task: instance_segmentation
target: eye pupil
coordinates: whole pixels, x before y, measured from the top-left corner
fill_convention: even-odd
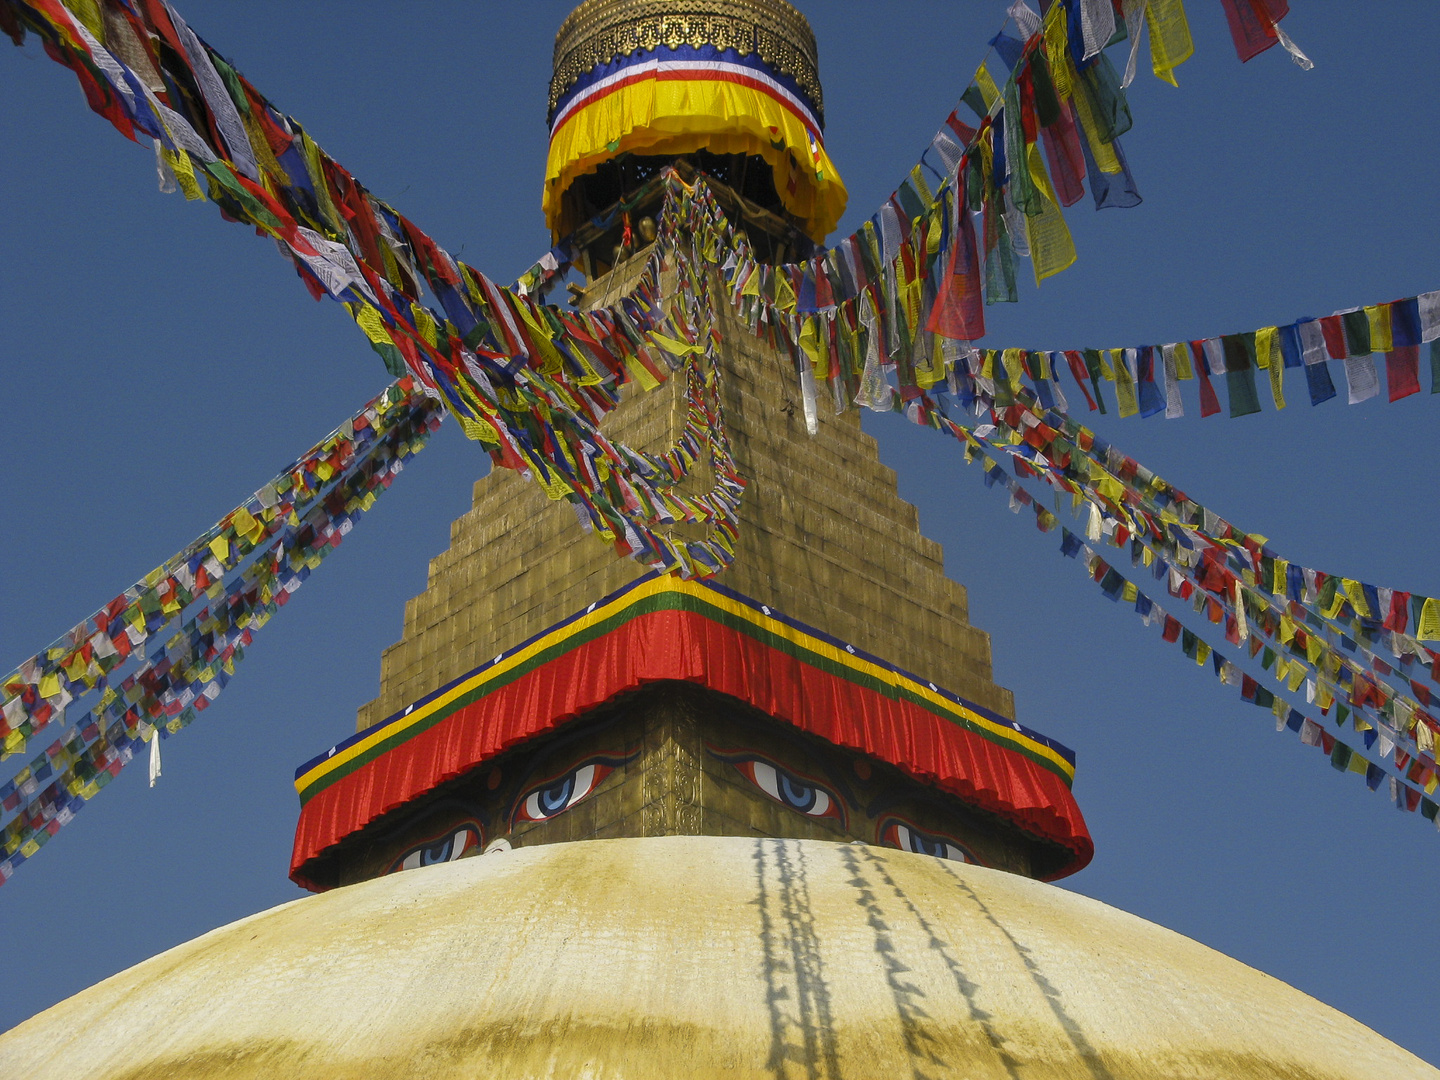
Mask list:
[[[573,787],[574,773],[539,791],[539,801],[542,811],[548,814],[556,813],[565,808],[569,800]]]
[[[946,854],[946,844],[942,841],[921,835],[917,833],[911,833],[915,852],[944,858]]]
[[[797,810],[806,811],[816,802],[816,791],[814,787],[797,782],[791,777],[777,770],[780,792],[784,801]]]
[[[453,842],[453,837],[447,837],[423,849],[421,857],[421,865],[426,866],[441,863],[448,860]]]

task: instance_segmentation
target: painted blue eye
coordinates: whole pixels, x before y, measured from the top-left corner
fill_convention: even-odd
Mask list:
[[[482,837],[478,823],[468,823],[452,829],[440,836],[411,848],[399,857],[391,866],[391,873],[454,861],[480,845]]]
[[[840,801],[823,787],[793,774],[782,768],[761,759],[749,757],[731,761],[733,765],[763,792],[780,804],[810,817],[829,818],[844,821]]]
[[[777,770],[778,790],[781,799],[791,807],[802,812],[809,813],[815,805],[819,796],[818,790],[814,786],[803,784],[790,776]]]
[[[419,865],[424,866],[450,861],[452,851],[454,847],[454,837],[446,837],[436,843],[422,849],[419,853]]]
[[[540,816],[550,817],[567,807],[574,787],[575,775],[572,773],[558,782],[535,793],[537,808]]]
[[[596,760],[569,771],[528,792],[521,800],[515,812],[515,820],[520,821],[539,822],[548,820],[569,809],[589,795],[602,780],[613,771],[614,766],[605,760]]]
[[[978,863],[970,851],[958,842],[944,837],[925,834],[907,824],[895,819],[886,819],[881,825],[879,832],[882,843],[902,850],[965,863]]]

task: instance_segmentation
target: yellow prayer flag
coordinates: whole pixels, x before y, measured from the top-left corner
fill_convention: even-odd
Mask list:
[[[552,335],[549,329],[540,325],[529,304],[522,299],[512,305],[531,331],[530,337],[543,358],[541,366],[542,374],[554,376],[560,374],[564,368],[564,359],[552,341]]]
[[[1393,348],[1390,304],[1371,305],[1364,308],[1369,325],[1371,352],[1389,352]]]
[[[1337,617],[1341,607],[1346,599],[1346,595],[1343,589],[1336,589],[1331,602],[1328,607],[1322,610],[1324,617],[1328,619],[1333,619]]]
[[[97,0],[64,0],[65,5],[76,19],[85,26],[86,30],[103,46],[106,42],[106,35],[103,18]]]
[[[1193,44],[1182,0],[1149,0],[1145,13],[1149,36],[1153,72],[1159,78],[1173,85],[1178,85],[1172,71],[1193,54]]]
[[[787,275],[782,273],[776,275],[775,292],[775,305],[788,314],[793,314],[797,304],[797,298]]]
[[[413,302],[410,306],[412,316],[415,321],[417,330],[424,341],[433,348],[437,346],[438,340],[437,325],[429,310],[422,305]]]
[[[1177,378],[1181,380],[1190,380],[1195,378],[1191,360],[1191,354],[1188,344],[1180,341],[1173,346],[1176,364]]]
[[[1121,419],[1138,414],[1138,398],[1134,382],[1124,356],[1123,349],[1110,350],[1112,355],[1116,393]]]
[[[243,506],[235,511],[231,518],[231,524],[238,534],[242,536],[253,545],[263,534],[263,525]]]
[[[983,60],[974,76],[974,83],[980,90],[986,109],[989,110],[1000,97],[1000,93]]]
[[[473,441],[491,444],[496,444],[500,442],[499,436],[495,428],[488,421],[481,419],[475,419],[456,413],[457,418],[466,437]]]
[[[1200,640],[1197,644],[1197,649],[1196,660],[1197,666],[1203,666],[1208,659],[1212,650],[1209,645]]]
[[[1266,327],[1256,331],[1257,365],[1268,370],[1272,396],[1277,410],[1285,408],[1283,388],[1283,358],[1278,345],[1278,329],[1274,327]]]
[[[626,358],[626,367],[645,392],[649,392],[660,385],[660,380],[652,374],[648,367],[636,358],[632,356]]]
[[[1363,618],[1372,618],[1373,616],[1361,586],[1359,582],[1351,579],[1341,579],[1345,596],[1348,597],[1357,614]]]
[[[42,698],[54,697],[60,693],[61,687],[58,673],[48,672],[42,675],[39,685],[39,693]]]
[[[1415,635],[1418,640],[1435,640],[1440,639],[1440,605],[1435,598],[1425,598]]]
[[[809,316],[802,319],[799,337],[799,344],[811,363],[816,378],[823,379],[828,378],[829,357],[825,344],[821,339],[819,316]]]
[[[703,351],[703,344],[693,344],[652,331],[650,334],[651,340],[673,355],[681,356]]]
[[[932,345],[925,365],[917,364],[915,371],[917,385],[923,389],[928,390],[946,376],[942,343],[943,339],[940,335],[931,335]]]
[[[1056,92],[1062,99],[1071,96],[1072,84],[1069,77],[1070,67],[1063,62],[1068,49],[1067,18],[1068,12],[1064,4],[1053,4],[1044,17],[1043,28],[1045,53],[1049,64],[1052,79]]]
[[[1084,91],[1073,94],[1071,99],[1077,110],[1084,132],[1080,137],[1086,139],[1096,164],[1100,171],[1109,174],[1117,174],[1123,172],[1121,164],[1111,145],[1101,141],[1096,134],[1102,127],[1091,106],[1089,95]],[[1067,50],[1064,62],[1073,74],[1073,64]]]
[[[1022,389],[1023,362],[1024,350],[1016,348],[1008,348],[1003,351],[1002,356],[1004,366],[1009,378],[1009,383],[1012,393],[1017,393]]]
[[[319,148],[303,130],[300,134],[302,156],[306,165],[319,208],[331,232],[339,237],[345,235],[345,227],[343,221],[332,200],[322,163],[322,153]]]
[[[924,204],[928,205],[934,202],[934,197],[924,176],[920,165],[916,164],[912,169],[910,176],[912,184]]]
[[[374,344],[393,346],[394,342],[378,309],[366,303],[350,305],[357,324]]]
[[[215,558],[223,564],[228,560],[230,552],[230,546],[228,540],[223,534],[214,538],[209,544],[209,548]]]
[[[1287,685],[1290,691],[1293,693],[1298,691],[1306,676],[1306,670],[1301,664],[1297,663],[1292,668]]]
[[[1037,288],[1043,279],[1063,271],[1076,261],[1076,250],[1072,238],[1041,157],[1038,144],[1032,143],[1027,149],[1028,168],[1041,197],[1041,213],[1024,219]]]
[[[261,170],[261,180],[267,191],[274,195],[276,183],[286,184],[290,182],[287,174],[276,157],[258,121],[251,110],[241,109],[242,124],[255,159]]]
[[[205,201],[206,197],[205,192],[198,183],[189,155],[185,150],[181,149],[173,153],[162,147],[161,152],[162,157],[173,173],[181,190],[188,201]]]

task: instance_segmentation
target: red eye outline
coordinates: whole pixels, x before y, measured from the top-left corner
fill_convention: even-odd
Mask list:
[[[978,865],[984,865],[965,844],[950,836],[923,831],[906,819],[895,816],[888,816],[881,819],[877,829],[877,838],[880,845],[894,848],[911,853],[924,854],[939,858]]]
[[[615,768],[634,759],[638,752],[619,757],[611,756],[592,757],[555,774],[539,784],[532,786],[517,801],[511,814],[512,827],[522,823],[538,823],[550,820],[566,812],[591,794]]]
[[[449,825],[426,840],[413,845],[394,860],[385,874],[389,875],[405,870],[454,861],[470,851],[479,848],[483,841],[483,827],[477,820],[469,819]],[[443,852],[426,860],[425,856],[433,852],[442,844],[447,845]]]
[[[724,753],[711,748],[711,752],[718,758],[731,764],[753,785],[773,801],[792,811],[811,818],[835,820],[845,829],[848,820],[845,805],[829,786],[753,752]]]

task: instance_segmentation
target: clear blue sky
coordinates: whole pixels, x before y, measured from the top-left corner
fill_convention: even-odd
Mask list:
[[[73,78],[32,45],[0,51],[0,289],[0,351],[8,464],[0,475],[0,664],[16,663],[170,554],[386,383],[380,364],[338,305],[314,303],[269,242],[155,187],[153,159],[87,111]],[[970,597],[972,621],[992,634],[997,679],[1015,690],[1019,719],[1079,751],[1077,791],[1099,854],[1069,887],[1185,933],[1335,1005],[1433,1062],[1440,1062],[1428,967],[1440,837],[1326,762],[1114,605],[961,462],[955,444],[887,416],[865,421]],[[1285,26],[1317,64],[1303,74],[1277,49],[1241,67],[1215,0],[1189,0],[1197,51],[1173,90],[1143,71],[1131,93],[1136,127],[1123,141],[1145,202],[1134,210],[1071,209],[1080,262],[990,318],[992,344],[1044,348],[1130,346],[1231,332],[1440,288],[1432,211],[1440,183],[1435,4],[1299,3]],[[417,592],[486,462],[449,425],[260,638],[221,702],[165,748],[165,776],[152,792],[134,766],[0,892],[0,1029],[166,947],[299,894],[284,877],[296,811],[292,768],[353,729],[355,709],[376,692],[380,649],[398,637],[404,600]],[[182,2],[187,20],[354,174],[463,258],[508,281],[549,245],[539,212],[551,43],[569,4]],[[1183,421],[1095,419],[1094,426],[1123,449],[1298,562],[1436,596],[1434,466],[1440,399],[1311,407],[1295,381],[1286,413],[1200,421],[1192,388]],[[1003,14],[1004,3],[810,3],[826,93],[829,148],[852,192],[848,232],[892,190],[956,100]]]

